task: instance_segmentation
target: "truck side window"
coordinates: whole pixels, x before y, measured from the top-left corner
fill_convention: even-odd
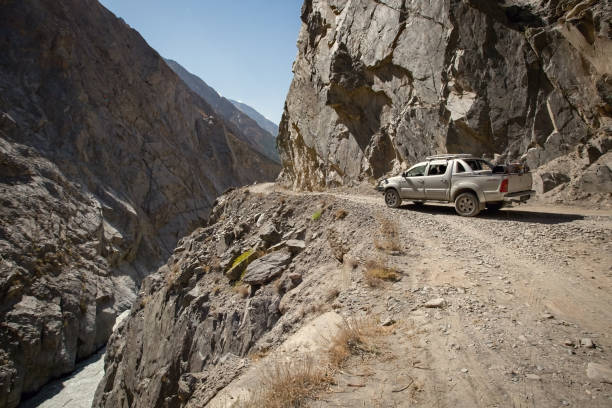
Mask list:
[[[445,164],[432,164],[434,165],[430,165],[428,176],[440,175],[444,175],[445,174],[447,169],[447,165]]]
[[[426,164],[421,166],[415,167],[409,170],[406,174],[407,177],[413,177],[420,176],[424,176],[425,174],[426,167],[427,165]]]
[[[466,171],[465,167],[461,163],[457,161],[457,166],[456,173],[462,173],[466,172]]]

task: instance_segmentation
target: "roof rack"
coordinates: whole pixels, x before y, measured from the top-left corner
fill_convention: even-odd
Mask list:
[[[475,158],[475,156],[471,154],[438,154],[440,155],[435,155],[426,157],[427,161],[439,159],[446,160],[461,158]]]

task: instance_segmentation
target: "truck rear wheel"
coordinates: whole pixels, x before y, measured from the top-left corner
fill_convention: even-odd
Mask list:
[[[455,200],[455,210],[460,216],[471,217],[478,215],[480,211],[479,203],[478,199],[475,194],[469,192],[465,192],[458,195]]]
[[[395,208],[399,207],[401,203],[401,199],[399,195],[395,189],[390,188],[385,191],[385,195],[384,196],[386,205],[391,208]]]

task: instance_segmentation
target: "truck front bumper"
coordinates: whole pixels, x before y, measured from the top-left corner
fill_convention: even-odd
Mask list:
[[[536,193],[534,190],[528,190],[530,191],[526,191],[511,193],[506,195],[503,200],[504,202],[523,203],[530,199],[530,198],[535,197]]]

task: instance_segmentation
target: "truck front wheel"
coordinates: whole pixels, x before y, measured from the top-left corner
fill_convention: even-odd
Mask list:
[[[462,216],[469,217],[475,216],[479,214],[480,210],[478,199],[475,194],[469,192],[465,192],[458,195],[455,200],[455,209],[458,214]]]
[[[386,205],[391,208],[395,208],[399,207],[401,203],[401,199],[397,191],[391,188],[392,189],[387,189],[384,196]]]

